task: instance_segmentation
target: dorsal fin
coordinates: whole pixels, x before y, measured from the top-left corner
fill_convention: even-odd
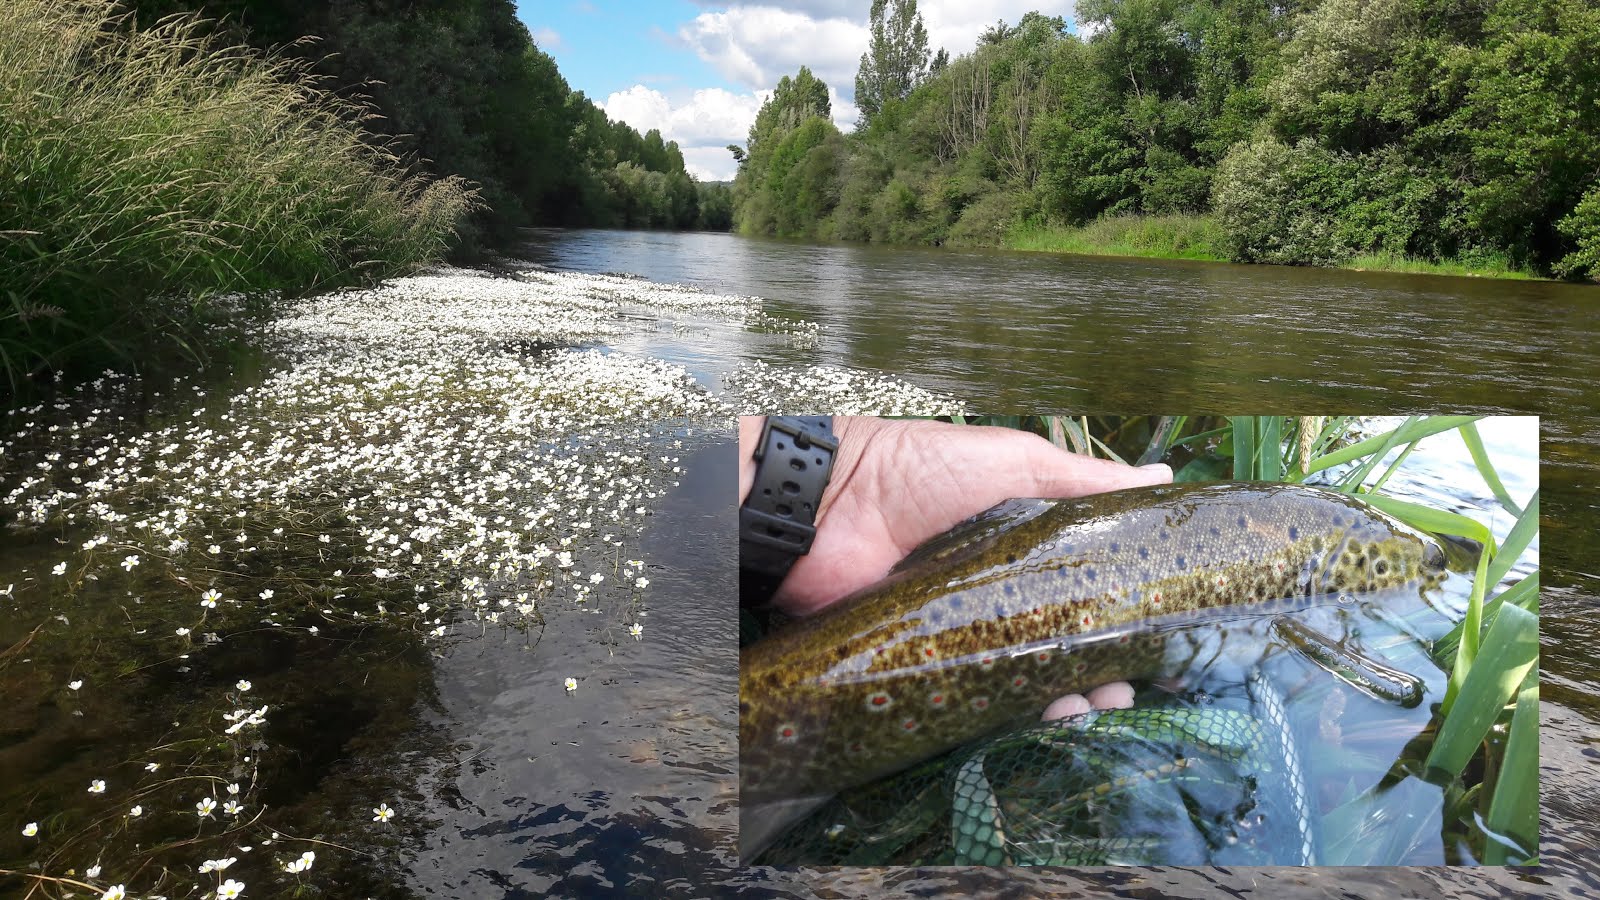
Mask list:
[[[899,575],[926,565],[943,565],[983,550],[1001,535],[1041,514],[1061,501],[1052,499],[1030,498],[1017,498],[1004,501],[962,522],[922,543],[891,569],[889,575]]]

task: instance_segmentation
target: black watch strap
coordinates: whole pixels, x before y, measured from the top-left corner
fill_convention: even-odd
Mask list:
[[[754,455],[757,465],[754,484],[740,512],[740,535],[741,599],[745,604],[769,599],[797,559],[809,551],[816,530],[814,526],[822,494],[828,484],[838,447],[830,416],[767,416]]]

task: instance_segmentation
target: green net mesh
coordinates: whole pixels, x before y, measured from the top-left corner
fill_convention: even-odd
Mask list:
[[[1281,699],[1263,678],[1252,677],[1247,694],[1196,702],[1173,697],[1158,705],[1098,712],[1027,726],[963,747],[889,778],[837,796],[771,844],[756,862],[771,865],[1242,865],[1312,863],[1314,848],[1302,774]]]

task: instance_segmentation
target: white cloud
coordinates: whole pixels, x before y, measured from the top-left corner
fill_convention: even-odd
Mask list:
[[[722,2],[695,0],[698,5],[720,9],[702,14],[680,28],[676,37],[730,80],[752,89],[771,89],[782,75],[792,75],[803,64],[843,96],[853,97],[854,77],[869,40],[869,3],[859,0],[761,0]],[[1073,0],[991,0],[979,4],[968,0],[921,0],[918,5],[928,31],[930,50],[946,49],[952,58],[972,52],[981,33],[1001,19],[1013,25],[1029,10],[1073,20]]]
[[[531,33],[534,43],[542,50],[548,53],[560,47],[562,42],[560,35],[552,29],[545,27],[532,28]]]
[[[737,165],[725,147],[729,144],[743,145],[760,106],[771,93],[766,91],[738,94],[718,88],[696,90],[687,100],[675,103],[664,93],[638,83],[625,91],[613,93],[600,105],[612,119],[623,121],[642,133],[658,128],[665,139],[679,142],[689,172],[702,180],[727,180],[733,177]]]
[[[854,74],[868,38],[864,14],[860,23],[838,18],[816,18],[802,13],[770,6],[737,6],[722,12],[705,12],[680,28],[677,36],[695,53],[729,79],[753,90],[771,89],[782,75],[792,75],[804,64],[829,85],[849,92],[853,87]]]

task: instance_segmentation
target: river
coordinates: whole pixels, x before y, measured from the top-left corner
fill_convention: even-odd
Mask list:
[[[300,885],[334,896],[858,896],[963,890],[1016,896],[1043,893],[1368,895],[1384,881],[1410,896],[1445,891],[1491,896],[1600,890],[1582,862],[1600,847],[1600,829],[1581,812],[1598,762],[1600,670],[1587,648],[1597,590],[1595,473],[1592,290],[1563,285],[1030,255],[812,245],[701,234],[530,231],[513,279],[452,272],[298,306],[263,332],[264,358],[238,373],[155,383],[109,378],[6,417],[0,459],[3,522],[56,515],[49,527],[0,537],[0,687],[13,714],[0,723],[0,867],[187,897],[238,876],[253,897]],[[1101,872],[787,871],[736,868],[735,684],[729,416],[738,410],[936,412],[953,398],[972,411],[1530,412],[1544,414],[1543,472],[1522,473],[1523,487],[1544,482],[1549,564],[1543,606],[1544,869],[1530,873],[1454,870],[1109,870]],[[1451,477],[1436,469],[1430,484],[1449,495]],[[0,875],[0,895],[27,882]]]

